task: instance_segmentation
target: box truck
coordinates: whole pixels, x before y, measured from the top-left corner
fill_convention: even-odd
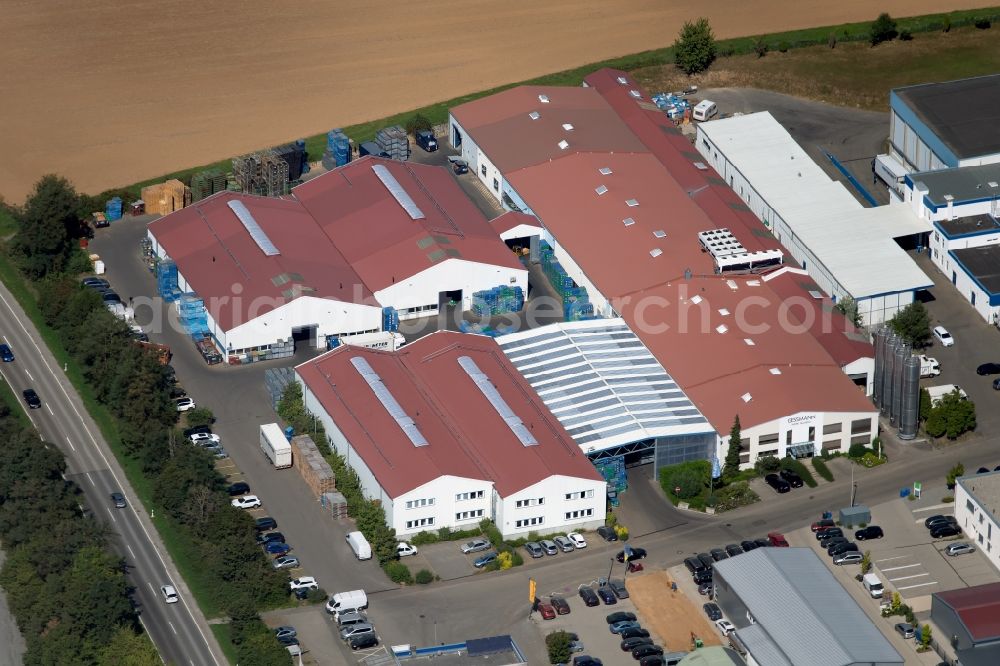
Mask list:
[[[260,425],[260,446],[263,453],[277,470],[292,467],[292,453],[291,446],[280,427],[275,423]]]
[[[941,374],[940,365],[938,361],[935,358],[924,355],[920,355],[920,377],[934,377]]]
[[[333,349],[342,345],[349,345],[391,351],[395,351],[406,344],[405,336],[397,332],[384,331],[379,332],[337,337],[330,336],[327,340],[327,349]]]
[[[360,531],[355,531],[347,534],[346,539],[347,543],[349,544],[358,560],[364,560],[371,559],[372,555],[371,547],[364,536]]]

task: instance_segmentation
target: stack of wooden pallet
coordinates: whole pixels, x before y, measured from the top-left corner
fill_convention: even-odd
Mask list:
[[[166,182],[142,188],[141,198],[145,204],[145,213],[150,214],[166,215],[182,208],[190,201],[186,197],[185,186],[180,180],[172,179]]]

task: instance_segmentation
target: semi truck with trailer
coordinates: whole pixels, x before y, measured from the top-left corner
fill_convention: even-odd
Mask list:
[[[292,453],[291,446],[277,422],[260,425],[260,446],[263,453],[277,470],[292,467]]]
[[[350,345],[390,351],[395,351],[406,344],[405,336],[397,332],[384,331],[380,332],[370,333],[338,337],[328,337],[327,342],[327,349],[333,349],[342,345]]]

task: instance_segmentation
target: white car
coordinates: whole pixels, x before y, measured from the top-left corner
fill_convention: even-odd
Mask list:
[[[233,507],[246,509],[255,508],[262,506],[262,503],[257,495],[245,495],[245,496],[234,498],[231,502]]]
[[[161,586],[161,592],[167,604],[171,604],[179,602],[179,597],[174,587],[170,584]]]
[[[184,412],[192,410],[197,407],[194,401],[189,397],[184,397],[175,399],[176,409],[179,412]]]
[[[945,347],[949,347],[955,344],[954,340],[950,333],[942,326],[935,326],[932,331],[935,338]]]
[[[583,536],[576,532],[572,532],[567,535],[567,537],[574,545],[578,549],[585,548],[587,547],[587,543]]]
[[[715,622],[715,625],[720,632],[723,636],[727,636],[736,630],[735,626],[729,621],[725,619],[720,619]]]
[[[396,552],[398,557],[403,557],[415,555],[418,553],[417,547],[410,544],[406,542],[400,542],[397,546]]]
[[[315,578],[310,576],[304,576],[290,581],[290,587],[292,591],[300,589],[318,589],[319,586]]]
[[[194,433],[189,438],[192,443],[208,446],[208,445],[221,443],[221,439],[219,435],[210,433]]]

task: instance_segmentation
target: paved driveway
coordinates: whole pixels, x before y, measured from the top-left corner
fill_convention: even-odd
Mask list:
[[[461,546],[466,540],[460,541],[451,541],[428,544],[420,547],[420,555],[425,557],[430,569],[443,580],[452,580],[473,575],[478,571],[472,566],[472,562],[486,551],[466,555],[461,552]]]

